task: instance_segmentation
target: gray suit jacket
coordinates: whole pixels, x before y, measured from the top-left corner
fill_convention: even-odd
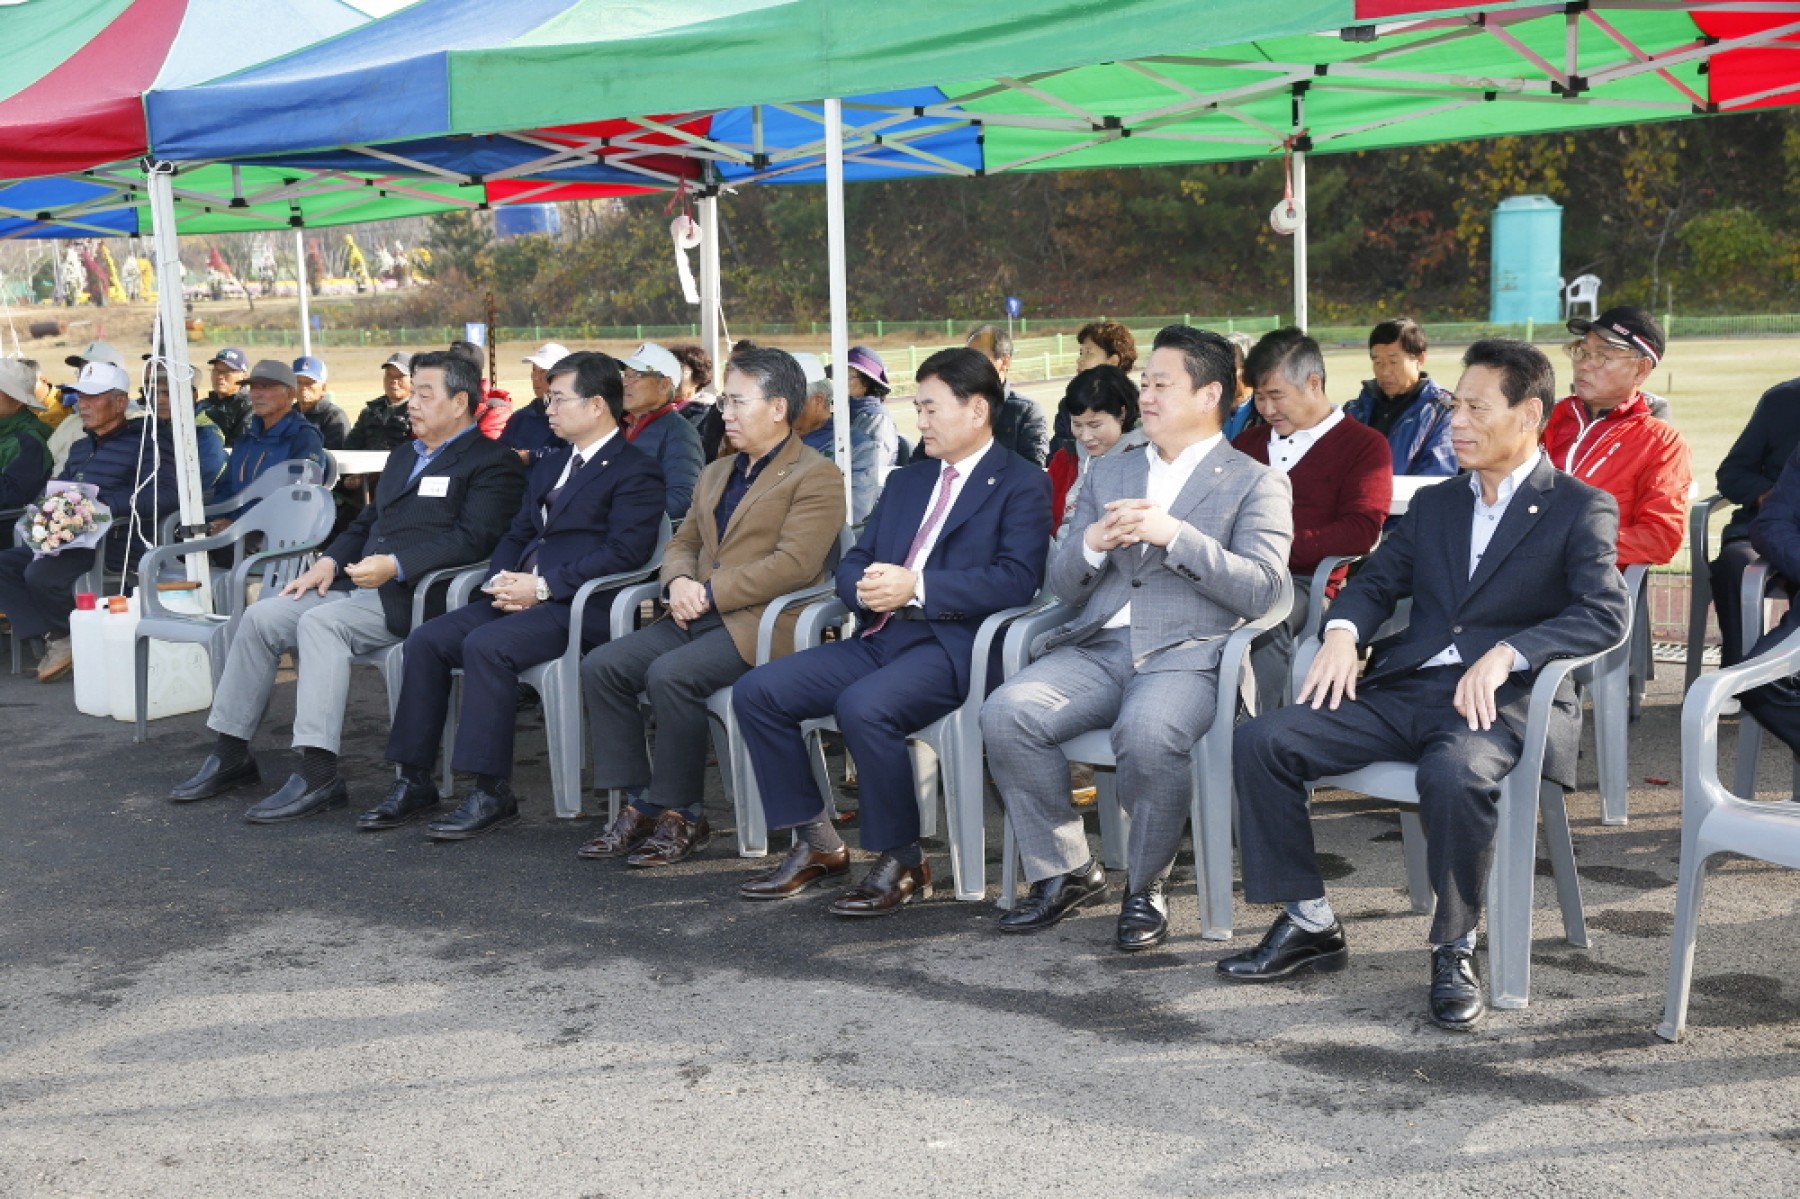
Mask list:
[[[1216,669],[1226,636],[1243,622],[1265,613],[1280,593],[1293,535],[1291,490],[1287,476],[1260,464],[1222,440],[1199,464],[1169,511],[1183,526],[1169,547],[1137,546],[1113,549],[1098,569],[1089,565],[1084,554],[1084,532],[1113,500],[1146,496],[1151,448],[1094,462],[1080,494],[1070,533],[1058,549],[1049,574],[1049,585],[1064,602],[1083,607],[1082,615],[1046,637],[1043,650],[1078,644],[1094,634],[1127,603],[1131,605],[1131,647],[1140,671],[1199,671]]]

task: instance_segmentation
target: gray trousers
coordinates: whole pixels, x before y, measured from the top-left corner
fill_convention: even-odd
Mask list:
[[[207,725],[216,732],[251,740],[267,707],[281,654],[296,651],[298,660],[293,746],[339,752],[353,656],[399,642],[387,627],[378,591],[358,588],[347,592],[311,593],[298,597],[266,596],[248,608],[233,640]]]
[[[1306,621],[1311,598],[1312,573],[1291,575],[1294,591],[1293,606],[1287,618],[1260,636],[1252,646],[1251,665],[1257,692],[1257,712],[1266,713],[1285,706],[1288,701],[1287,692],[1296,641]]]
[[[1013,823],[1028,881],[1035,882],[1077,869],[1092,858],[1081,816],[1070,807],[1068,766],[1059,745],[1079,734],[1109,726],[1117,768],[1117,793],[1132,822],[1127,854],[1128,886],[1135,891],[1170,873],[1191,806],[1191,750],[1214,718],[1217,679],[1213,672],[1139,672],[1131,661],[1127,630],[1108,630],[1080,645],[1060,647],[1033,663],[990,696],[981,711],[981,725],[994,779]]]
[[[731,685],[749,669],[717,612],[709,612],[683,630],[669,617],[589,652],[582,661],[582,682],[591,731],[595,789],[651,787],[649,800],[660,807],[696,810],[701,805],[710,734],[705,702],[714,692]],[[657,724],[654,770],[646,749],[646,730],[638,698],[647,691]]]

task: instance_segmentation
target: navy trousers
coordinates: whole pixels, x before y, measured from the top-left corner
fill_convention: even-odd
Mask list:
[[[921,830],[907,737],[960,706],[967,690],[957,686],[950,658],[924,622],[894,620],[871,638],[856,637],[803,651],[752,670],[734,687],[734,709],[756,777],[770,829],[790,828],[820,819],[826,801],[817,791],[800,726],[805,720],[834,715],[849,752],[857,763],[861,798],[861,848],[876,853],[917,842]]]
[[[518,613],[503,613],[481,595],[467,606],[435,618],[416,628],[405,640],[403,692],[388,744],[387,759],[403,765],[429,770],[435,762],[448,711],[452,670],[464,670],[461,709],[452,769],[510,779],[512,772],[519,673],[561,655],[567,647],[570,611],[566,604],[543,603]],[[584,620],[584,648],[601,643],[607,633],[605,620]],[[591,604],[592,611],[603,612],[605,607]]]

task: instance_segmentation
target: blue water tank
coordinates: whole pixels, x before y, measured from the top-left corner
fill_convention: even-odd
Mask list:
[[[495,209],[495,233],[497,238],[502,239],[519,236],[538,235],[557,236],[561,230],[560,214],[555,204],[504,206]]]
[[[1562,207],[1544,195],[1525,195],[1508,198],[1497,205],[1492,217],[1490,322],[1523,325],[1527,320],[1553,324],[1560,319],[1560,299]]]

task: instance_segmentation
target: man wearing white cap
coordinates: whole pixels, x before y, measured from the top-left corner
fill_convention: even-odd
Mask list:
[[[566,445],[551,429],[547,413],[548,369],[569,356],[570,351],[558,343],[547,343],[522,360],[531,367],[532,402],[514,410],[498,440],[501,444],[516,450],[527,465]]]
[[[46,443],[52,430],[36,417],[45,407],[36,394],[36,372],[17,359],[0,359],[0,509],[18,508],[38,498],[50,476],[51,457]]]
[[[822,361],[816,353],[795,353],[807,381],[807,397],[792,423],[793,432],[807,445],[835,463],[834,381],[828,377]],[[881,491],[880,446],[864,429],[852,425],[850,429],[852,487],[851,524],[860,527],[873,509]]]
[[[134,493],[141,531],[153,537],[158,516],[177,510],[176,468],[167,422],[127,421],[130,381],[122,367],[96,358],[85,363],[74,386],[84,435],[73,447],[58,480],[92,484],[114,518],[103,545],[109,570],[125,570],[140,556],[144,542],[130,531]],[[73,606],[72,583],[95,564],[96,549],[65,549],[55,555],[34,559],[28,546],[0,551],[0,610],[7,613],[17,638],[43,638],[46,645],[37,670],[41,683],[65,676],[71,664],[67,621]]]
[[[667,348],[655,343],[644,343],[623,360],[625,389],[625,424],[627,439],[639,449],[657,459],[667,485],[667,513],[677,523],[687,514],[695,481],[704,463],[702,443],[692,424],[677,415],[675,405],[677,385],[684,371],[679,361]]]
[[[65,357],[65,364],[79,370],[91,361],[106,362],[125,370],[125,361],[123,355],[114,347],[102,340],[94,340],[89,343],[78,353]]]

